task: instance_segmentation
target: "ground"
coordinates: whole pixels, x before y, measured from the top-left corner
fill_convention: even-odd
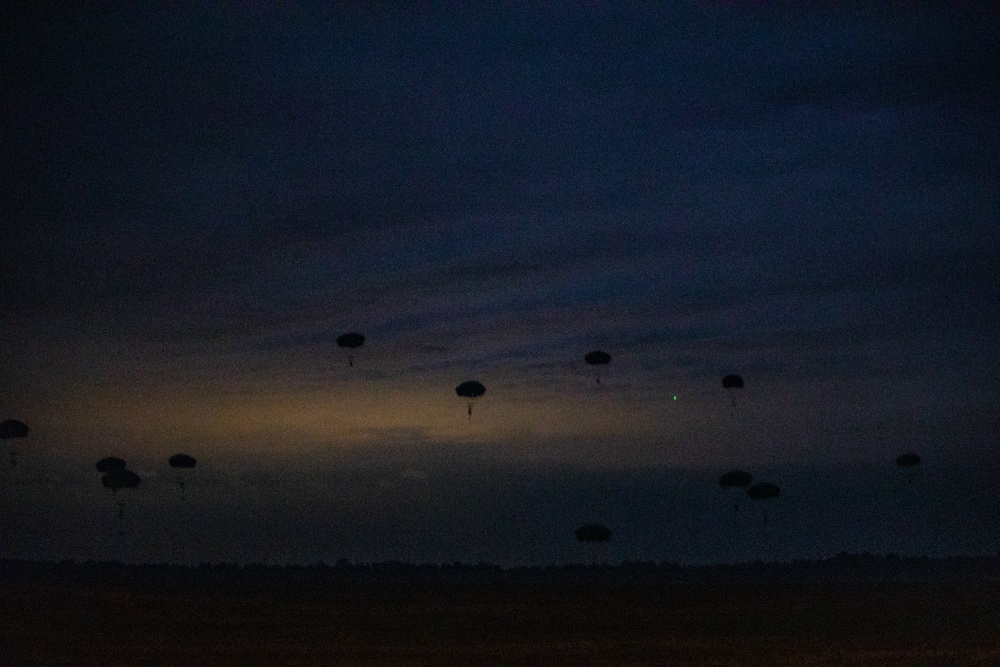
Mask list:
[[[218,583],[107,581],[89,579],[6,581],[1,594],[4,664],[29,665],[91,664],[112,665],[449,665],[613,665],[1000,665],[1000,585],[996,582],[880,582],[738,583],[637,581],[464,581],[395,579],[356,581]]]

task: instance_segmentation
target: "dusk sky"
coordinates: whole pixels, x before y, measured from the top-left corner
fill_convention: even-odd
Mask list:
[[[694,562],[831,555],[839,551],[962,554],[1000,553],[1000,55],[996,4],[815,4],[783,9],[716,4],[278,5],[247,3],[223,7],[36,5],[0,9],[2,146],[0,417],[26,421],[32,433],[16,444],[19,466],[3,469],[0,557],[306,562],[358,559],[492,560],[507,564],[587,559],[571,530],[593,520],[613,528],[609,557]],[[765,535],[750,500],[737,518],[717,476],[734,467],[780,485]],[[115,506],[92,463],[109,454],[123,457],[145,482],[126,497],[126,545],[116,534]],[[165,459],[178,451],[198,458],[183,501]],[[471,378],[487,386],[470,419],[454,387]],[[368,337],[351,365],[335,338],[350,330]],[[611,354],[598,382],[582,355],[596,348]],[[907,450],[923,457],[912,479],[893,462]],[[745,389],[723,390],[726,373],[741,373]]]

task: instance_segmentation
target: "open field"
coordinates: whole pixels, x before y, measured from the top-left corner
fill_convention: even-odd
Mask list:
[[[590,579],[554,581],[505,580],[463,581],[434,578],[337,579],[285,581],[144,581],[119,579],[102,582],[86,577],[76,580],[45,578],[5,582],[1,594],[4,665],[106,664],[111,665],[171,665],[328,664],[361,665],[520,664],[839,665],[1000,665],[1000,584],[995,580],[983,582],[733,582]]]

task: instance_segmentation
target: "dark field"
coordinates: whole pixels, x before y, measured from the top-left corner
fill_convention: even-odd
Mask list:
[[[406,665],[467,664],[892,665],[1000,665],[1000,584],[996,579],[952,578],[918,581],[795,580],[789,577],[719,578],[709,573],[687,581],[658,576],[621,576],[615,573],[549,577],[513,576],[348,576],[308,573],[291,577],[262,570],[250,576],[225,577],[196,572],[178,576],[148,576],[132,571],[107,576],[77,571],[26,575],[5,570],[1,604],[2,664],[203,665],[287,664]]]

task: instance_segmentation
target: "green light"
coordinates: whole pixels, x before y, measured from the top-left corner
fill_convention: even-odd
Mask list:
[[[677,400],[677,396],[675,394],[673,397],[674,402],[675,401]]]

